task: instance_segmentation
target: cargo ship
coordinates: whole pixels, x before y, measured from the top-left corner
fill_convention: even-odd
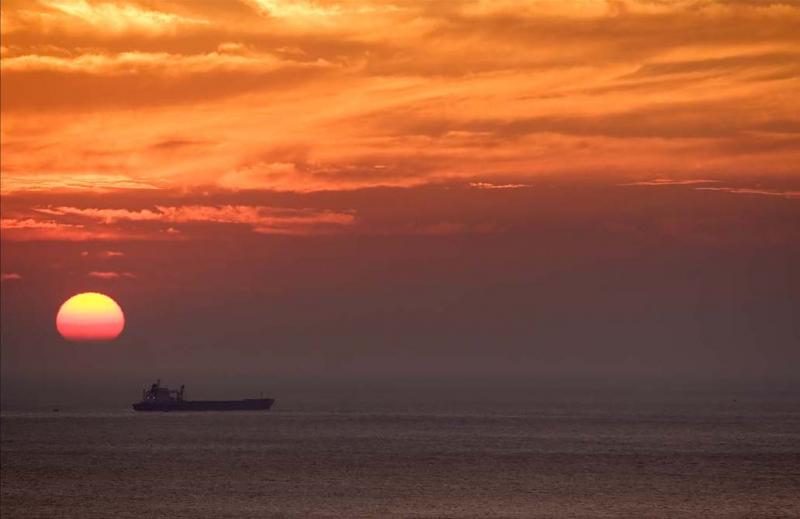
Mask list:
[[[180,390],[172,390],[167,387],[162,387],[159,379],[148,389],[143,390],[142,401],[132,404],[133,409],[137,411],[246,411],[269,410],[274,403],[274,399],[268,398],[211,401],[207,400],[185,400],[185,386],[181,386]]]

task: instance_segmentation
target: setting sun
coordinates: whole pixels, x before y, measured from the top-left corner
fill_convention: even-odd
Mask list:
[[[116,339],[123,330],[125,322],[124,315],[119,305],[111,298],[103,294],[90,292],[75,295],[62,304],[56,318],[56,325],[59,332],[64,338],[70,341],[104,341]]]

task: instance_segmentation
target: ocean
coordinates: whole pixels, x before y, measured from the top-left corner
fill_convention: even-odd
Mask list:
[[[516,399],[501,406],[493,402],[428,403],[417,407],[413,402],[335,405],[279,402],[272,412],[136,413],[126,408],[23,412],[2,411],[2,492],[0,510],[3,518],[83,518],[450,517],[586,518],[590,517],[663,518],[800,518],[800,401],[794,396],[744,398],[727,395],[659,398],[599,397],[588,393],[582,397]]]

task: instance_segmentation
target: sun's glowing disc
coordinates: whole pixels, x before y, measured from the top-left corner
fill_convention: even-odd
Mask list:
[[[64,338],[70,341],[108,341],[117,338],[124,328],[125,320],[121,307],[111,298],[103,294],[92,292],[76,294],[61,305],[56,318],[56,325],[59,332]]]

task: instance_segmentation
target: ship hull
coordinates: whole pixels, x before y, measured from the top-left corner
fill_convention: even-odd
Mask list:
[[[245,400],[222,401],[177,401],[169,402],[147,401],[138,402],[132,405],[133,409],[137,411],[213,411],[250,411],[269,410],[274,403],[274,399],[243,399]]]

